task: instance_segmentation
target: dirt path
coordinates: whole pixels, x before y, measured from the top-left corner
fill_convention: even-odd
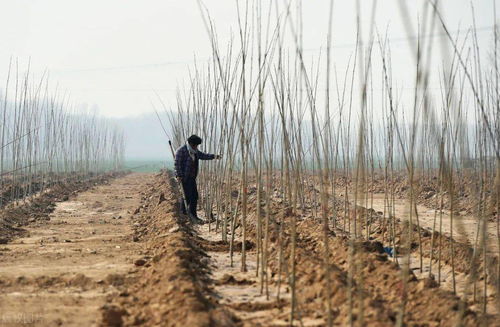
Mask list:
[[[478,222],[476,218],[468,215],[454,215],[453,219],[453,238],[460,242],[467,240],[473,245],[476,240],[478,229]],[[422,228],[433,230],[434,224],[435,210],[421,205],[417,205],[417,209],[419,217],[419,222]],[[487,222],[488,249],[493,254],[498,255],[497,230],[496,222]],[[385,194],[381,193],[373,194],[373,202],[370,194],[366,206],[380,212],[387,212],[388,210],[385,200]],[[394,210],[396,217],[402,219],[409,215],[408,205],[408,201],[404,199],[395,199]],[[442,215],[442,229],[443,235],[450,236],[451,234],[450,214],[449,210],[443,210]],[[439,232],[439,212],[438,214],[435,229]],[[354,200],[354,194],[349,194],[350,201]],[[338,193],[338,195],[343,197],[343,194]]]
[[[97,324],[98,310],[105,302],[106,297],[120,292],[120,288],[128,278],[133,278],[135,270],[134,261],[141,255],[141,244],[133,241],[130,217],[141,201],[141,192],[152,180],[153,176],[144,174],[130,174],[77,195],[68,201],[58,203],[49,220],[28,226],[29,236],[0,247],[0,326],[16,326],[31,323],[38,326],[91,326]]]
[[[454,215],[453,239],[462,242],[468,241],[470,244],[474,244],[477,234],[478,224],[476,218],[470,216],[460,215]],[[433,273],[441,288],[448,291],[454,291],[452,267],[450,265],[442,263],[440,271],[438,276],[438,264],[435,257],[433,265]],[[435,227],[439,232],[439,213],[437,214],[436,225],[434,227],[435,210],[418,204],[419,223],[421,227],[430,231]],[[422,271],[420,271],[420,256],[416,253],[412,253],[410,257],[410,268],[415,274],[418,279],[422,279],[428,276],[431,264],[429,257],[422,257]],[[469,285],[469,276],[463,272],[455,271],[455,291],[462,297],[465,291],[471,299],[473,296],[473,290],[471,285]],[[389,211],[385,200],[385,196],[383,193],[373,194],[373,200],[370,196],[365,206],[381,213]],[[496,241],[496,223],[489,222],[486,224],[489,243],[488,250],[490,254],[498,256],[498,247]],[[396,217],[402,220],[409,215],[408,204],[407,200],[403,199],[395,199],[394,206],[394,212]],[[495,300],[494,295],[496,291],[492,285],[488,285],[488,313],[498,314],[498,309]],[[442,211],[442,231],[444,236],[451,236],[450,213],[447,209]],[[477,283],[477,294],[482,294],[484,285],[481,283]],[[470,307],[479,312],[483,309],[480,304],[475,304]],[[406,255],[398,255],[401,266],[406,260]],[[350,194],[350,200],[354,199],[354,195]]]
[[[280,302],[277,301],[277,286],[273,283],[270,287],[268,299],[265,294],[261,294],[259,279],[256,275],[256,269],[257,263],[255,251],[249,251],[246,258],[247,272],[241,272],[241,252],[235,251],[233,258],[233,266],[231,266],[230,253],[226,250],[222,251],[206,251],[210,259],[211,276],[215,281],[214,291],[218,298],[218,302],[226,308],[240,320],[243,326],[289,326],[288,316],[290,315],[290,295],[286,281],[282,282],[280,293]],[[198,236],[211,243],[216,243],[221,241],[221,233],[209,232],[208,224],[198,227]],[[319,326],[325,323],[321,320],[320,324],[309,321],[304,322],[304,326]],[[239,242],[238,237],[235,242]]]

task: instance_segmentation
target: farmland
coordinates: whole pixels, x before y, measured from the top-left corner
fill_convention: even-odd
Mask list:
[[[467,26],[464,33],[455,33],[445,20],[446,6],[433,1],[422,2],[417,25],[403,0],[396,11],[404,18],[404,37],[410,56],[401,59],[393,48],[393,41],[375,25],[376,0],[370,10],[357,8],[353,50],[344,65],[337,65],[338,48],[334,42],[334,1],[328,7],[324,47],[317,56],[304,47],[302,12],[305,2],[294,1],[286,6],[260,1],[234,3],[237,26],[230,38],[221,40],[208,4],[197,2],[212,55],[208,61],[190,66],[189,79],[177,87],[174,106],[156,93],[155,115],[167,141],[172,141],[175,151],[193,132],[203,138],[202,151],[222,155],[221,160],[200,161],[198,213],[204,224],[195,224],[179,210],[184,194],[170,160],[166,168],[154,172],[162,163],[126,159],[124,133],[109,119],[72,111],[64,99],[45,91],[48,80],[34,80],[28,72],[24,78],[11,63],[2,106],[0,256],[0,324],[17,325],[21,318],[34,325],[175,326],[496,326],[500,320],[500,65],[498,25],[489,28],[488,50],[480,48],[477,25]],[[403,83],[400,78],[401,60],[409,67]]]

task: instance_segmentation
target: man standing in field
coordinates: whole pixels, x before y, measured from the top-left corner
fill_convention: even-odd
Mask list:
[[[187,210],[189,210],[193,222],[198,223],[202,223],[202,220],[197,217],[197,208],[198,194],[196,180],[198,169],[199,160],[207,160],[220,159],[222,155],[207,154],[202,152],[197,149],[202,142],[202,139],[196,135],[192,135],[187,139],[187,143],[179,148],[176,152],[175,159],[175,171],[177,180],[181,183],[184,191],[186,203],[189,208],[185,208],[184,202],[180,205],[184,214],[187,214]]]

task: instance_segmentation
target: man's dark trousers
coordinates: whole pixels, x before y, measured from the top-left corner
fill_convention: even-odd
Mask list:
[[[197,188],[196,179],[192,177],[188,177],[184,179],[183,178],[182,184],[184,191],[189,211],[194,217],[197,217],[197,209],[198,193]],[[181,205],[182,211],[185,215],[186,213],[186,209],[183,201]]]

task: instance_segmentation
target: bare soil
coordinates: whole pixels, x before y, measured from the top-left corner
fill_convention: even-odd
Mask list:
[[[477,219],[471,216],[464,216],[454,215],[453,220],[453,235],[451,231],[451,213],[445,210],[439,212],[419,204],[417,208],[420,228],[414,225],[413,244],[409,257],[411,269],[419,279],[427,278],[430,274],[443,289],[455,292],[462,297],[465,293],[470,300],[481,297],[484,291],[485,282],[470,283],[470,274],[473,267],[478,274],[482,274],[484,269],[482,260],[473,263],[471,259],[473,255],[475,241],[479,232]],[[394,243],[387,240],[390,232],[389,222],[387,218],[387,207],[383,194],[375,194],[366,201],[362,201],[363,205],[367,207],[368,211],[357,209],[364,217],[369,215],[373,224],[370,231],[372,239],[379,241],[385,246],[392,247]],[[488,268],[487,289],[487,312],[498,314],[499,310],[497,297],[498,265],[498,245],[496,241],[496,223],[485,221],[488,245],[487,247],[489,264]],[[404,199],[395,199],[393,209],[398,225],[394,227],[397,235],[403,233],[405,222],[409,217],[408,201]],[[404,247],[405,239],[399,236],[395,241],[396,248]],[[399,254],[398,259],[401,266],[409,259],[405,254]],[[471,308],[479,312],[483,310],[480,304],[471,304]],[[439,232],[439,214],[442,218],[441,234]],[[420,257],[419,240],[422,247],[422,262]],[[438,243],[441,243],[442,252],[438,252]],[[365,227],[362,232],[366,232]]]
[[[8,243],[11,239],[28,234],[23,227],[29,224],[49,219],[49,214],[54,212],[56,202],[67,201],[70,196],[87,190],[92,187],[106,183],[115,178],[123,175],[123,173],[108,173],[95,176],[82,180],[63,178],[58,182],[51,185],[45,185],[45,189],[39,192],[42,183],[35,183],[32,189],[28,186],[22,186],[27,189],[30,188],[31,192],[29,196],[9,202],[10,198],[3,199],[0,214],[0,244]],[[4,186],[9,190],[11,185]],[[24,191],[19,193],[24,195]]]
[[[157,175],[131,174],[73,196],[57,204],[49,220],[38,220],[28,225],[26,235],[0,247],[0,325],[15,326],[26,324],[45,326],[227,326],[326,326],[328,319],[325,299],[331,299],[331,320],[335,326],[355,325],[393,326],[400,317],[401,303],[406,301],[403,319],[405,326],[454,326],[460,321],[464,326],[495,325],[497,321],[494,315],[483,316],[469,303],[464,303],[441,282],[441,287],[435,280],[416,275],[412,270],[404,278],[400,266],[383,252],[383,228],[375,231],[373,240],[350,243],[349,238],[337,229],[324,234],[321,221],[309,210],[297,215],[295,258],[295,281],[290,279],[292,269],[291,212],[283,209],[279,198],[273,197],[270,224],[268,285],[263,284],[256,272],[258,263],[254,193],[250,190],[246,265],[247,271],[241,271],[241,229],[236,230],[233,258],[229,251],[229,246],[214,229],[214,224],[193,225],[178,210],[178,196],[173,179],[167,172]],[[292,324],[292,282],[296,283],[295,304]],[[325,262],[324,239],[329,242],[328,266]],[[443,268],[443,276],[449,276],[447,271]]]
[[[465,212],[453,215],[453,231],[451,228],[451,212],[446,209],[440,211],[424,205],[417,205],[417,209],[419,221],[421,227],[428,230],[439,230],[439,223],[440,215],[442,218],[442,234],[449,237],[453,234],[453,238],[458,241],[464,243],[475,244],[480,225],[477,218]],[[368,200],[362,201],[363,205],[380,213],[388,212],[389,209],[387,204],[386,195],[383,193],[376,193],[368,195]],[[498,255],[497,230],[497,222],[486,221],[486,231],[488,239],[488,249],[490,252]],[[394,199],[394,201],[392,209],[396,217],[402,218],[409,216],[409,205],[407,200],[403,198]],[[355,195],[351,194],[349,196],[350,201],[353,201]],[[338,196],[345,195],[337,193]]]
[[[167,326],[291,326],[291,289],[289,277],[291,263],[290,224],[284,225],[283,261],[279,261],[280,245],[277,237],[278,217],[283,214],[277,200],[273,206],[269,255],[268,296],[255,271],[257,263],[255,248],[255,218],[251,206],[248,227],[247,271],[241,271],[240,246],[236,246],[232,261],[228,245],[221,241],[221,235],[206,225],[193,226],[177,211],[177,197],[168,175],[158,177],[133,219],[137,238],[145,244],[146,263],[140,269],[136,282],[128,284],[121,296],[111,297],[102,314],[102,324],[113,325],[109,317],[118,317],[123,325]],[[485,322],[491,324],[495,317],[479,317],[470,307],[451,292],[441,288],[432,280],[420,280],[410,271],[407,284],[402,281],[401,268],[387,257],[380,243],[368,241],[357,245],[356,255],[351,257],[351,247],[346,238],[332,233],[328,235],[331,251],[329,256],[330,288],[326,282],[321,222],[310,216],[299,218],[297,226],[296,269],[296,302],[293,326],[325,326],[327,321],[324,298],[330,297],[332,306],[332,319],[335,326],[349,325],[351,319],[355,325],[392,326],[397,321],[402,301],[406,301],[404,321],[407,326],[454,326],[460,320],[466,326],[475,326]],[[239,229],[235,236],[237,242],[241,240]]]
[[[141,257],[141,244],[134,241],[130,217],[141,201],[141,192],[152,180],[152,175],[130,174],[84,192],[72,195],[66,201],[57,203],[54,210],[46,220],[35,220],[25,227],[24,236],[0,247],[0,326],[16,326],[28,324],[39,326],[91,326],[98,324],[99,308],[106,302],[106,298],[120,293],[125,284],[136,278],[134,261]]]

